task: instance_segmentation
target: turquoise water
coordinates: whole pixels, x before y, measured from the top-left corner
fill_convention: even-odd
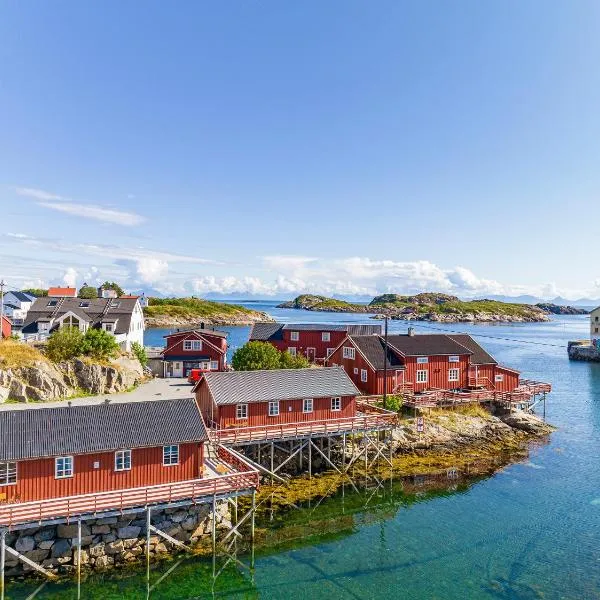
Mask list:
[[[547,443],[533,446],[528,459],[504,468],[494,475],[439,495],[394,487],[383,507],[378,507],[379,492],[373,502],[353,492],[324,501],[319,507],[306,507],[289,515],[290,521],[302,520],[304,539],[256,556],[254,574],[230,563],[215,581],[212,577],[212,562],[200,559],[186,560],[151,592],[150,598],[289,598],[530,599],[600,599],[600,364],[572,363],[567,360],[566,342],[587,335],[587,317],[560,317],[550,323],[494,326],[456,324],[439,328],[458,330],[485,336],[477,339],[503,363],[522,371],[525,376],[552,382],[554,389],[547,406],[547,419],[559,427]],[[114,574],[82,584],[81,598],[146,598],[147,590],[142,574],[132,574],[125,579]],[[356,316],[277,310],[268,305],[252,305],[290,321],[363,321],[364,315]],[[45,586],[36,598],[75,598],[76,586]],[[19,585],[9,588],[8,598],[25,599],[36,587]],[[244,342],[249,328],[230,328],[232,345]],[[155,568],[150,579],[155,583],[168,567]],[[405,324],[391,323],[391,330],[405,330]],[[358,499],[358,507],[348,513],[346,507]],[[150,344],[156,332],[147,332]]]

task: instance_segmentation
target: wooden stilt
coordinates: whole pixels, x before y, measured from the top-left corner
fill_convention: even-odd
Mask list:
[[[255,535],[255,520],[256,498],[256,490],[253,490],[252,495],[252,505],[251,528],[251,539],[252,543],[254,543]],[[254,555],[254,545],[253,547],[253,557]]]
[[[216,499],[216,495],[213,495],[212,510],[212,539],[213,555],[215,555],[216,551]]]
[[[149,581],[150,569],[150,548],[151,526],[151,511],[150,507],[147,507],[146,512],[146,553],[147,573],[147,577]]]
[[[81,557],[82,535],[82,523],[80,518],[78,521],[78,529],[77,552],[77,566],[78,588],[81,580]]]
[[[274,461],[274,444],[275,443],[271,442],[271,452],[270,461],[271,481],[271,485],[273,485],[273,481]]]
[[[4,600],[5,594],[5,562],[6,534],[6,530],[2,530],[0,533],[0,599]]]
[[[312,478],[312,438],[309,438],[308,451],[308,458],[309,474],[309,478]]]

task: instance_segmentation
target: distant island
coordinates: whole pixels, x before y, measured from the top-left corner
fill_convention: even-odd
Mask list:
[[[566,313],[556,312],[563,307],[550,308],[554,305],[537,306],[526,304],[508,303],[486,299],[480,300],[462,301],[458,297],[441,293],[421,293],[413,296],[405,296],[394,294],[386,294],[375,297],[367,304],[358,304],[316,295],[303,294],[293,300],[280,304],[277,308],[292,308],[323,312],[372,313],[383,315],[388,315],[391,319],[442,322],[539,322],[550,321],[548,314],[581,314],[572,312]]]
[[[194,297],[176,298],[161,298],[149,297],[149,304],[144,310],[146,328],[169,328],[197,326],[203,323],[209,325],[247,325],[257,322],[274,321],[267,313],[246,308],[240,305],[209,301]]]
[[[583,315],[591,313],[589,310],[572,306],[559,305],[551,303],[537,303],[535,306],[541,309],[545,312],[550,314],[565,315]]]

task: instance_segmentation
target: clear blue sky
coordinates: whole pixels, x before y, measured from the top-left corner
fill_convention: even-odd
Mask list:
[[[331,1],[97,2],[1,2],[0,27],[0,274],[14,286],[119,279],[129,288],[174,293],[240,292],[289,297],[300,291],[350,293],[446,291],[465,296],[522,293],[600,297],[600,273],[593,261],[600,225],[600,3],[593,1]]]

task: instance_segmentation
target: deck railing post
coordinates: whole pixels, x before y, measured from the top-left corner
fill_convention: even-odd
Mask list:
[[[216,553],[216,496],[216,491],[213,497],[213,502],[212,507],[213,505],[212,518],[212,537],[213,557],[214,557]]]
[[[150,569],[150,548],[151,526],[151,508],[147,505],[146,526],[146,552],[147,574],[147,578],[149,581]]]
[[[3,529],[0,533],[0,599],[4,600],[5,586],[5,557],[6,549],[5,551],[6,543],[6,530]]]

